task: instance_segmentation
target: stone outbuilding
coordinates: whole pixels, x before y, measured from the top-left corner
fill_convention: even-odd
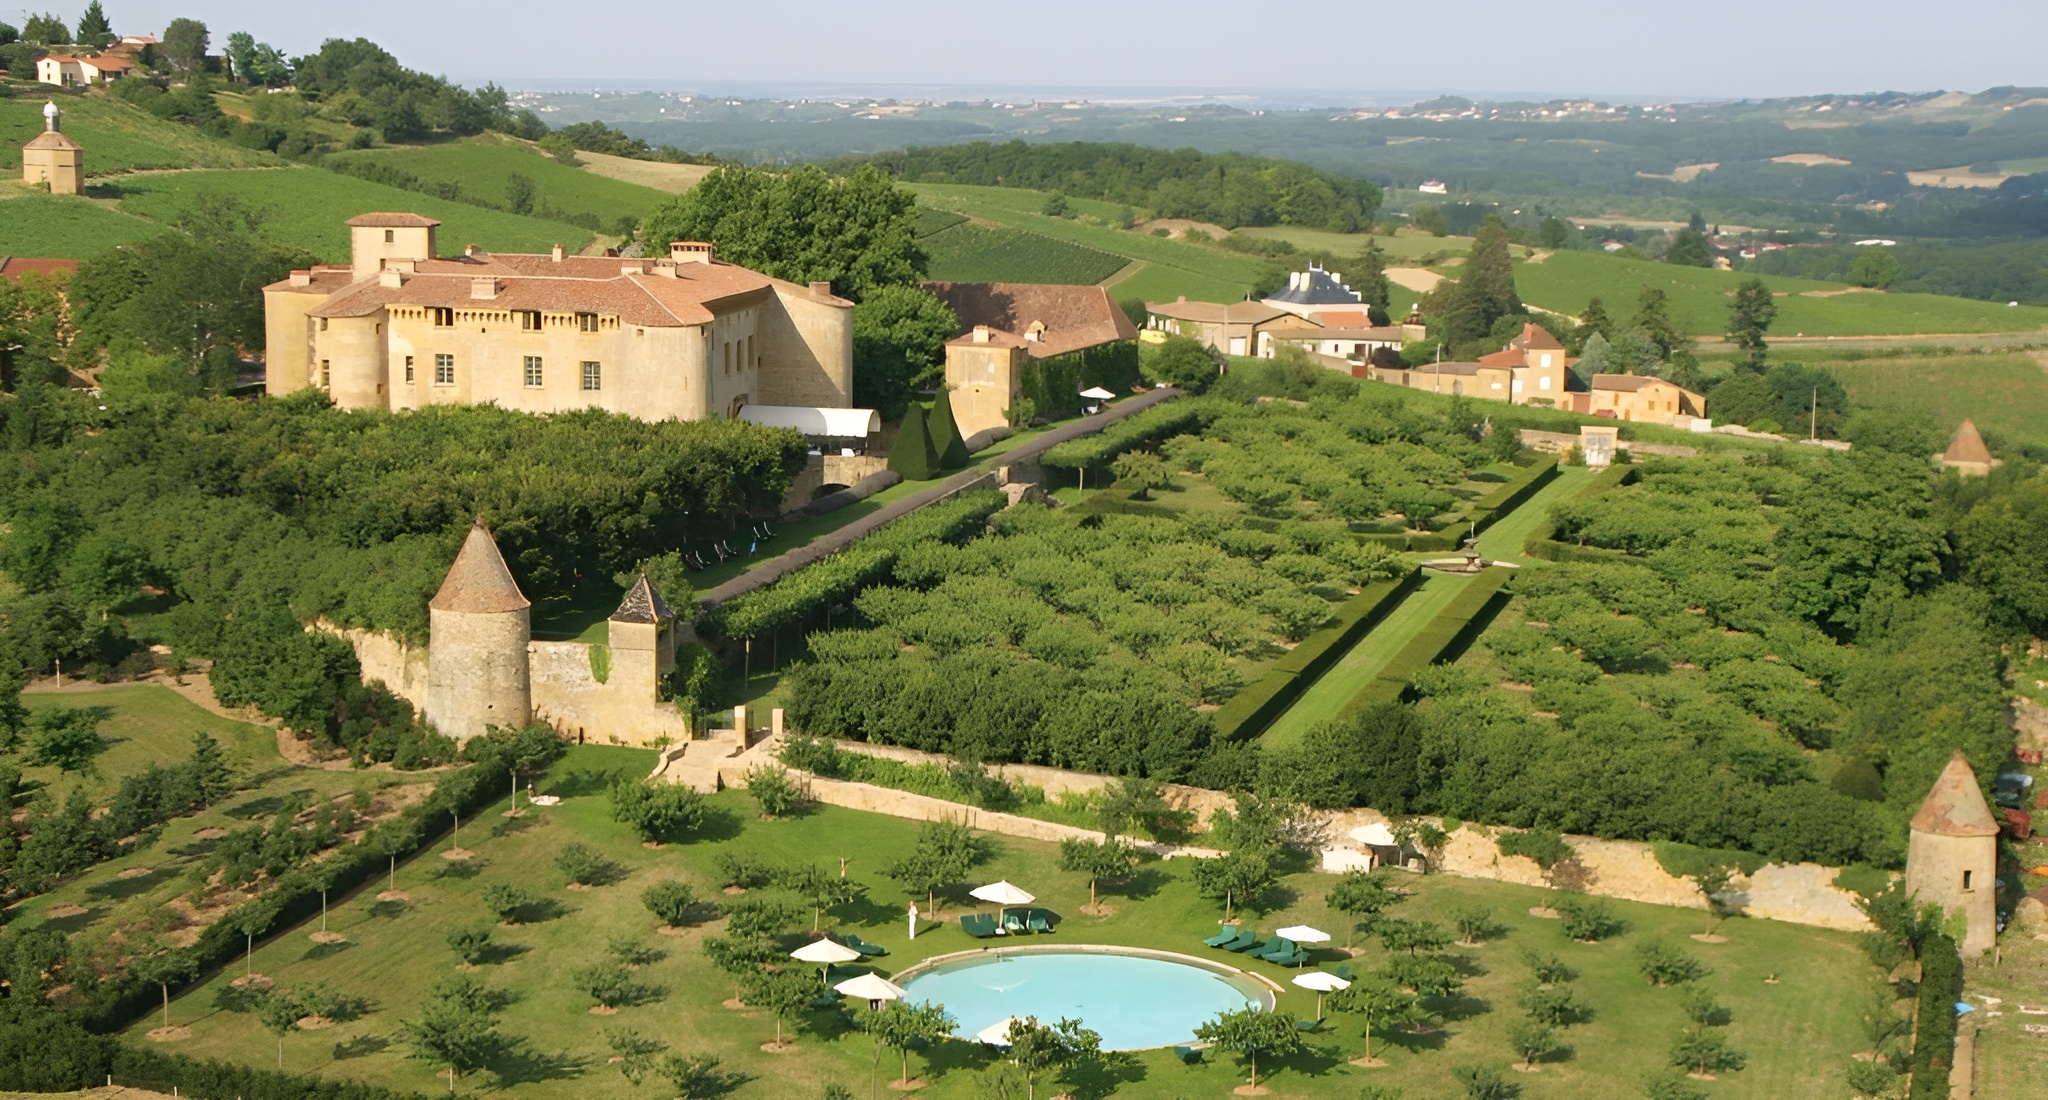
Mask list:
[[[1984,798],[1973,770],[1961,752],[1954,754],[1911,821],[1906,874],[1906,891],[1920,903],[1940,905],[1945,912],[1962,914],[1966,928],[1960,947],[1965,956],[1975,956],[1991,948],[1996,938],[1996,868],[1999,825]]]
[[[484,733],[493,726],[516,728],[526,725],[532,717],[531,677],[528,656],[531,602],[521,592],[483,519],[479,515],[429,608],[430,628],[427,687],[423,710],[427,723],[460,742]]]
[[[1991,469],[2001,464],[1988,450],[1972,420],[1965,418],[1957,429],[1946,451],[1936,457],[1943,466],[1956,469],[1961,476],[1986,476]]]
[[[61,111],[50,101],[43,110],[47,128],[22,147],[23,181],[31,185],[44,185],[52,194],[83,194],[85,190],[83,147],[59,130]]]

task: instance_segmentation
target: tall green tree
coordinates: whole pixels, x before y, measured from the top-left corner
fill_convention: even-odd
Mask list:
[[[901,1055],[902,1075],[897,1084],[908,1086],[911,1081],[908,1056],[911,1049],[940,1041],[951,1035],[955,1022],[940,1004],[929,1003],[911,1004],[901,1000],[883,1002],[879,1008],[857,1007],[853,1013],[856,1027],[873,1037],[879,1046],[887,1046]]]
[[[1645,287],[1639,296],[1636,312],[1627,327],[1642,330],[1658,348],[1660,358],[1668,359],[1673,351],[1686,341],[1670,317],[1668,294],[1661,288]]]
[[[1515,286],[1507,227],[1497,215],[1489,214],[1482,220],[1459,280],[1471,296],[1472,303],[1485,314],[1485,326],[1489,331],[1494,321],[1503,316],[1525,312]]]
[[[1058,864],[1061,870],[1086,876],[1090,891],[1089,909],[1097,909],[1097,887],[1099,880],[1106,878],[1117,879],[1128,873],[1137,858],[1134,849],[1118,837],[1110,836],[1099,842],[1078,838],[1062,839]]]
[[[1859,252],[1849,265],[1844,280],[1855,286],[1879,289],[1888,287],[1902,276],[1903,268],[1896,256],[1885,247],[1870,247]]]
[[[1348,264],[1345,272],[1347,285],[1359,294],[1364,304],[1383,313],[1391,309],[1391,283],[1386,274],[1386,253],[1377,243],[1376,239],[1370,239],[1359,257]]]
[[[881,286],[867,293],[855,308],[853,319],[853,398],[856,406],[875,408],[886,421],[902,418],[914,392],[942,383],[946,342],[959,332],[959,319],[942,299],[914,285]]]
[[[833,292],[859,301],[881,287],[915,282],[925,271],[927,257],[915,236],[915,198],[870,165],[837,179],[810,165],[779,173],[730,164],[715,170],[690,190],[651,211],[642,223],[641,238],[651,255],[665,254],[671,241],[700,240],[716,244],[720,258],[794,283],[829,282]]]
[[[506,1045],[506,1038],[496,1030],[501,1001],[496,994],[471,977],[459,975],[436,984],[414,1018],[401,1021],[401,1028],[414,1058],[447,1066],[451,1096],[460,1077],[482,1066]]]
[[[1596,334],[1611,340],[1615,331],[1614,324],[1605,309],[1602,300],[1597,296],[1590,299],[1587,306],[1579,316],[1580,325],[1578,331],[1585,334],[1587,339]]]
[[[95,48],[104,47],[114,39],[113,30],[99,0],[91,0],[79,18],[76,35],[73,41],[79,44]]]
[[[1696,267],[1713,267],[1714,251],[1702,232],[1691,227],[1675,232],[1664,258],[1667,263]]]
[[[1221,1014],[1196,1028],[1197,1037],[1247,1060],[1250,1066],[1251,1087],[1257,1088],[1259,1057],[1281,1057],[1298,1052],[1305,1046],[1296,1019],[1292,1014],[1255,1008],[1247,1008]]]
[[[1759,373],[1766,369],[1767,343],[1765,337],[1777,314],[1777,308],[1772,293],[1760,279],[1752,278],[1742,283],[1733,294],[1726,331],[1729,341],[1738,349],[1738,364],[1745,369]]]
[[[187,74],[198,73],[204,69],[210,42],[210,35],[206,24],[193,18],[174,18],[166,25],[157,53],[173,67]]]
[[[34,15],[27,18],[20,33],[24,41],[46,46],[65,44],[71,39],[71,31],[60,17],[50,13]]]

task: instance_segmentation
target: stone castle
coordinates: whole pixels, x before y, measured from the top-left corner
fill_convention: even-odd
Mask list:
[[[673,668],[678,624],[674,613],[643,576],[630,588],[608,623],[608,641],[601,644],[533,640],[529,601],[519,589],[487,526],[478,518],[430,605],[429,642],[424,652],[384,634],[339,630],[355,647],[365,681],[378,680],[419,708],[428,723],[460,743],[494,727],[513,728],[540,722],[568,736],[641,746],[688,739],[688,721],[679,709],[661,698],[660,682]]]

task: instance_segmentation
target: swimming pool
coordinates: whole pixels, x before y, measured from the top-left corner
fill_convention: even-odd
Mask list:
[[[1105,1050],[1140,1050],[1191,1041],[1196,1027],[1221,1013],[1250,1007],[1271,1008],[1274,1001],[1267,989],[1245,973],[1184,956],[1124,949],[1085,950],[1047,946],[997,949],[932,960],[897,977],[914,1002],[940,1002],[957,1023],[956,1033],[965,1038],[1009,1016],[1034,1016],[1043,1024],[1073,1017],[1101,1035]]]

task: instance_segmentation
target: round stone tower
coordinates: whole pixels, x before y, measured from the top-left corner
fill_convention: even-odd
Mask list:
[[[516,728],[530,723],[532,712],[528,646],[530,639],[530,603],[519,589],[482,518],[478,517],[438,592],[430,602],[430,633],[425,720],[440,732],[461,742],[480,735],[493,726]]]
[[[1965,957],[1980,954],[1992,947],[1996,934],[1996,872],[1998,823],[1983,797],[1973,771],[1961,752],[1957,752],[1941,773],[1928,796],[1911,821],[1905,888],[1920,904],[1932,903],[1951,913],[1960,911],[1967,924],[1960,948]]]

